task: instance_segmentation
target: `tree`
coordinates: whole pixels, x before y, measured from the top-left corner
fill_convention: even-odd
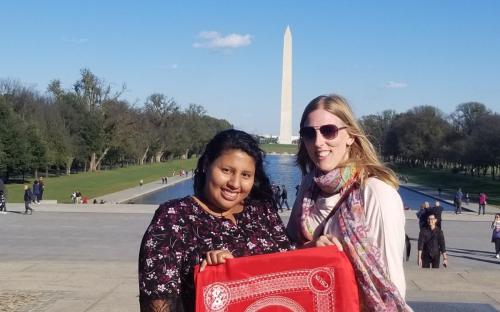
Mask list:
[[[364,116],[360,119],[360,123],[362,127],[373,144],[376,148],[379,154],[384,155],[389,155],[384,153],[384,144],[393,121],[397,116],[395,110],[384,110],[381,114]]]
[[[71,90],[64,90],[59,79],[52,80],[47,87],[48,96],[44,96],[14,80],[0,80],[0,169],[8,175],[31,171],[37,173],[40,168],[59,170],[63,166],[69,175],[72,169],[88,168],[92,171],[99,170],[101,163],[111,167],[132,162],[143,163],[148,158],[154,161],[160,161],[172,157],[187,157],[200,152],[211,137],[218,131],[232,126],[226,121],[209,117],[202,105],[192,104],[183,111],[175,100],[159,93],[152,94],[146,101],[144,108],[134,108],[126,101],[119,99],[122,91],[113,92],[110,85],[87,69],[81,69],[81,76]]]
[[[409,160],[413,163],[423,161],[436,161],[441,158],[443,138],[446,136],[449,130],[449,126],[443,116],[442,112],[431,106],[420,106],[412,109],[405,113],[398,115],[394,120],[393,125],[389,131],[385,145],[388,151],[391,155],[403,157],[405,159]]]
[[[471,130],[471,134],[466,138],[464,160],[468,163],[476,167],[482,167],[485,173],[488,166],[491,170],[492,178],[495,179],[495,169],[500,163],[500,115],[496,114],[483,114],[476,119],[474,127]]]
[[[451,119],[456,130],[460,133],[464,135],[470,135],[478,119],[482,116],[491,113],[491,111],[487,109],[485,105],[481,103],[477,102],[466,102],[458,105],[454,113],[451,114]]]
[[[149,96],[144,106],[145,108],[145,113],[149,121],[155,130],[154,139],[150,147],[150,151],[154,154],[152,159],[158,163],[168,149],[176,148],[176,137],[179,132],[179,120],[178,120],[180,108],[173,98],[167,98],[164,94],[156,93]]]
[[[2,97],[0,101],[0,141],[3,148],[3,158],[4,160],[0,166],[6,173],[6,180],[8,180],[11,174],[18,172],[24,173],[38,166],[43,163],[44,151],[44,146],[34,128],[29,126],[21,117],[14,112],[11,105]]]
[[[143,127],[142,121],[139,115],[137,115],[137,111],[133,110],[126,101],[111,100],[104,103],[103,108],[105,115],[104,121],[105,125],[106,141],[108,142],[110,149],[107,156],[107,160],[111,162],[110,165],[126,162],[134,162],[140,157],[137,155],[143,152],[144,146],[148,144],[147,138],[144,134]]]
[[[55,80],[49,84],[48,91],[53,95],[53,109],[46,119],[48,123],[47,132],[49,137],[49,141],[55,141],[51,150],[57,151],[58,159],[57,164],[62,161],[66,174],[70,174],[74,161],[85,163],[89,154],[89,150],[82,134],[84,127],[84,117],[88,112],[85,106],[75,93],[71,91],[67,92],[61,89],[59,81]]]
[[[74,85],[74,90],[77,97],[86,107],[86,113],[81,116],[83,120],[82,135],[88,149],[88,153],[90,157],[89,166],[89,171],[96,171],[100,163],[106,155],[110,148],[110,135],[106,135],[104,111],[102,107],[103,103],[111,101],[117,100],[123,91],[125,87],[123,86],[122,90],[112,95],[111,86],[101,79],[96,76],[88,69],[81,69],[81,78]]]

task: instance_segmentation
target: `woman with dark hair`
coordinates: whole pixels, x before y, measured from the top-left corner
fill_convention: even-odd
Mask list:
[[[285,229],[279,216],[273,206],[273,195],[270,182],[264,171],[263,163],[264,153],[259,147],[255,139],[245,132],[231,129],[218,133],[208,144],[198,162],[194,178],[194,196],[172,200],[161,205],[156,212],[142,240],[139,258],[139,283],[141,311],[194,311],[195,297],[193,275],[195,265],[203,261],[202,266],[223,263],[228,258],[285,251],[291,248],[290,242],[285,233]]]

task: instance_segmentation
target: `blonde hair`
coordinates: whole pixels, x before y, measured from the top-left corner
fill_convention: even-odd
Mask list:
[[[353,113],[346,99],[338,95],[332,94],[318,96],[309,103],[304,110],[300,123],[300,128],[302,128],[309,114],[318,109],[323,109],[336,116],[344,122],[347,127],[346,129],[354,141],[349,148],[349,156],[347,161],[339,166],[344,166],[348,163],[355,163],[356,167],[360,170],[360,179],[362,184],[367,177],[376,177],[397,189],[399,185],[398,181],[394,172],[381,163],[372,144],[368,139],[364,131],[360,126]],[[297,156],[297,163],[300,167],[303,174],[308,174],[315,166],[309,157],[304,143],[301,138],[299,141],[299,148]]]

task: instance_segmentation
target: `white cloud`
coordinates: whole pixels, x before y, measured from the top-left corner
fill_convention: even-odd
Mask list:
[[[168,64],[164,64],[152,67],[152,68],[157,69],[164,70],[168,70],[173,71],[178,70],[182,67],[178,65],[180,64],[174,63],[173,63],[169,65]]]
[[[385,85],[385,88],[392,89],[406,88],[408,85],[408,84],[404,82],[388,81],[390,82]]]
[[[88,42],[89,40],[90,39],[84,38],[77,38],[73,37],[69,38],[67,37],[63,37],[60,39],[64,42],[74,44],[83,44]]]
[[[205,48],[217,50],[222,50],[233,49],[247,46],[252,43],[252,36],[249,34],[241,35],[243,34],[235,34],[235,33],[224,36],[218,32],[214,31],[203,31],[198,34],[199,41],[194,43],[193,46],[195,48]]]

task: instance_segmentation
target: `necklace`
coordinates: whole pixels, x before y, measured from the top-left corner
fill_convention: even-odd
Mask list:
[[[225,211],[221,211],[219,212],[209,208],[205,203],[195,196],[192,196],[193,199],[200,205],[203,210],[210,214],[215,216],[219,218],[222,218],[233,214],[234,207],[229,210]]]

